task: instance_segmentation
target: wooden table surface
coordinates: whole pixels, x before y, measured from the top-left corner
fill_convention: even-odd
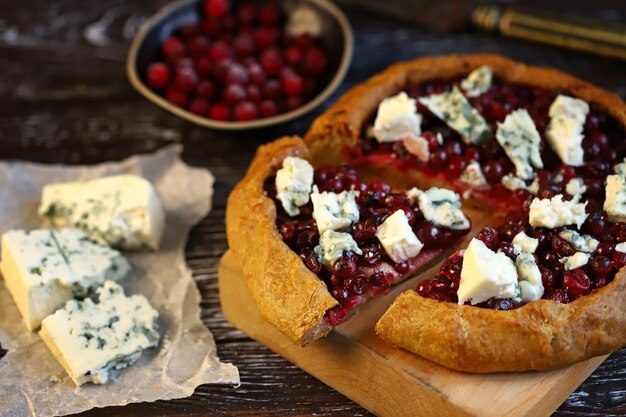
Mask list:
[[[217,179],[213,212],[192,231],[187,248],[187,258],[203,297],[201,318],[216,337],[220,359],[240,367],[241,387],[208,385],[199,387],[191,398],[90,411],[87,416],[200,415],[370,415],[367,411],[236,330],[225,321],[219,305],[216,266],[226,247],[223,219],[227,194],[241,177],[258,145],[284,134],[304,134],[316,113],[277,128],[237,134],[210,131],[187,123],[158,108],[141,97],[129,86],[124,68],[129,43],[142,21],[166,3],[162,0],[69,0],[46,2],[31,0],[0,0],[0,158],[74,164],[121,159],[135,153],[148,152],[173,142],[184,144],[184,159],[190,164],[209,168]],[[330,100],[393,62],[425,55],[486,51],[499,53],[534,64],[556,67],[626,96],[626,63],[469,31],[450,33],[435,33],[348,8],[347,13],[355,31],[355,51],[353,63],[344,83]],[[626,416],[626,348],[611,356],[556,412],[555,416]],[[624,23],[626,19],[626,6],[622,0],[593,2],[593,8],[585,0],[553,1],[532,0],[524,3]]]

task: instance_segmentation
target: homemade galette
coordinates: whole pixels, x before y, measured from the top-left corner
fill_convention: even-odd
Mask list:
[[[317,119],[305,139],[284,138],[260,148],[248,172],[230,196],[227,211],[228,244],[242,266],[249,290],[263,316],[293,341],[302,345],[321,337],[355,313],[361,303],[446,256],[436,276],[422,276],[416,288],[400,295],[376,325],[376,331],[383,339],[452,369],[474,372],[496,372],[553,369],[615,350],[626,344],[626,281],[623,270],[626,260],[626,105],[615,95],[555,70],[524,65],[495,55],[453,55],[398,64],[351,90]],[[464,200],[491,216],[492,226],[473,228],[462,206]]]

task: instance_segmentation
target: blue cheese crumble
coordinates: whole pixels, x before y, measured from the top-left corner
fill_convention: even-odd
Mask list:
[[[584,162],[584,152],[582,147],[583,135],[583,129],[586,118],[589,111],[589,105],[583,100],[563,95],[559,95],[551,105],[549,111],[550,121],[546,129],[545,133],[547,141],[552,148],[564,164],[575,166],[582,166]]]
[[[424,246],[415,234],[408,222],[403,210],[398,210],[390,216],[377,228],[376,235],[389,257],[395,262],[405,261],[418,255]]]
[[[477,68],[470,73],[466,78],[461,81],[460,85],[467,97],[477,97],[488,91],[492,84],[493,70],[490,66],[484,65]]]
[[[533,238],[529,236],[523,231],[520,231],[512,240],[512,244],[519,247],[519,251],[524,252],[530,253],[534,253],[538,247],[539,241],[537,238]]]
[[[314,248],[314,251],[323,264],[331,269],[335,262],[347,252],[353,252],[358,255],[362,255],[362,251],[356,242],[350,234],[341,232],[336,232],[332,230],[327,230],[321,234],[318,245]]]
[[[572,225],[576,224],[579,229],[586,219],[588,215],[585,210],[587,203],[579,203],[575,200],[569,201],[563,199],[563,194],[559,194],[549,199],[543,199],[535,198],[530,205],[529,218],[530,226],[537,227],[555,228],[558,227]]]
[[[393,142],[405,137],[419,137],[421,134],[421,128],[422,116],[417,112],[416,107],[415,100],[408,97],[405,92],[398,93],[398,95],[386,98],[380,103],[372,132],[377,141],[381,143],[388,142]]]
[[[340,193],[324,192],[319,192],[317,186],[314,186],[311,198],[313,205],[313,217],[316,221],[320,235],[329,230],[337,230],[347,228],[359,220],[359,210],[355,199],[359,195],[359,191],[344,191]]]
[[[412,200],[417,201],[419,207],[425,219],[433,223],[438,226],[455,230],[464,230],[469,228],[470,224],[469,220],[461,210],[461,203],[460,196],[456,193],[450,190],[442,188],[433,187],[426,191],[422,191],[416,188],[410,190],[406,193]]]
[[[536,263],[535,257],[531,253],[523,252],[517,256],[515,263],[518,275],[518,283],[520,292],[519,297],[519,301],[526,303],[540,299],[545,292],[541,277],[541,273]]]
[[[111,281],[107,281],[97,291],[97,301],[88,298],[83,301],[72,300],[67,302],[65,306],[43,320],[40,335],[57,360],[61,363],[77,387],[87,382],[102,384],[108,381],[111,371],[124,368],[135,362],[140,356],[143,350],[155,347],[159,344],[158,313],[142,295],[125,296],[122,287]]]
[[[309,201],[309,197],[313,182],[314,170],[308,161],[297,157],[288,157],[283,160],[282,168],[277,171],[275,181],[277,193],[277,197],[281,202],[284,209],[287,214],[292,217],[300,213],[299,207],[306,205]]]
[[[472,160],[466,167],[461,174],[459,179],[466,184],[471,186],[475,188],[482,188],[488,185],[481,168],[480,164],[476,161]]]
[[[577,252],[571,256],[567,256],[560,259],[559,258],[559,262],[563,264],[566,270],[571,270],[582,267],[582,266],[586,265],[590,258],[590,255],[582,252]]]
[[[575,231],[567,229],[559,232],[559,236],[566,241],[575,249],[579,251],[591,253],[595,252],[599,244],[599,241],[587,234],[582,235]]]
[[[540,146],[541,138],[530,115],[526,109],[518,109],[507,115],[503,123],[498,123],[496,138],[515,167],[517,177],[527,180],[534,178],[534,168],[539,169],[543,168],[543,164],[540,153]]]
[[[619,175],[609,175],[606,179],[606,184],[605,191],[606,196],[603,207],[612,220],[616,220],[622,222],[626,221],[626,178]]]
[[[574,196],[574,197],[578,196],[582,196],[587,190],[586,186],[581,178],[571,178],[566,185],[565,191],[570,195]]]
[[[473,144],[480,145],[491,139],[492,133],[484,118],[478,112],[469,102],[455,85],[452,91],[420,98],[419,99],[420,103],[427,107],[431,112],[447,124],[451,128],[460,134],[463,140],[468,144]]]

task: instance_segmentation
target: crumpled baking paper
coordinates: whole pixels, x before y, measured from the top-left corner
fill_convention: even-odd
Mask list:
[[[189,229],[209,213],[214,179],[207,170],[188,167],[179,158],[180,146],[171,146],[151,155],[133,157],[124,161],[90,166],[54,166],[20,162],[0,164],[0,233],[12,229],[40,229],[40,221],[36,215],[42,188],[47,183],[88,179],[123,173],[139,175],[149,180],[156,188],[166,212],[166,228],[159,252],[124,253],[134,270],[122,283],[126,294],[143,294],[158,312],[162,340],[157,348],[146,351],[134,365],[122,370],[105,385],[86,384],[77,388],[37,334],[28,331],[4,283],[0,279],[0,345],[9,352],[0,360],[0,416],[47,416],[77,413],[92,408],[190,396],[198,385],[209,383],[240,383],[237,367],[219,362],[213,337],[200,320],[199,292],[185,263],[184,251]]]

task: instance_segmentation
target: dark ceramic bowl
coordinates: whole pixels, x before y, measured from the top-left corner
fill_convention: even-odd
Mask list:
[[[149,64],[159,59],[161,44],[185,23],[196,22],[201,19],[202,0],[180,0],[164,7],[144,24],[131,44],[127,60],[127,74],[133,87],[149,100],[166,110],[188,121],[210,128],[225,130],[244,130],[272,126],[295,119],[314,109],[330,96],[343,79],[348,69],[353,54],[353,37],[351,28],[345,15],[329,0],[294,0],[270,1],[280,5],[287,15],[298,5],[306,4],[316,11],[321,22],[321,38],[329,57],[329,63],[333,74],[328,83],[318,95],[297,109],[271,117],[258,119],[251,121],[219,121],[200,116],[171,103],[148,86],[145,81],[144,75]]]

